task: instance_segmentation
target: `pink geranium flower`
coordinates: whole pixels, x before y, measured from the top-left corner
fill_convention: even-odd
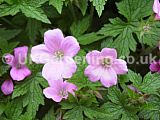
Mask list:
[[[2,84],[1,89],[4,94],[5,95],[9,95],[13,92],[14,86],[12,80],[5,80]]]
[[[34,62],[38,64],[45,64],[42,71],[42,76],[48,80],[56,80],[64,78],[71,78],[72,74],[75,73],[77,67],[72,57],[73,57],[77,54],[80,49],[80,48],[79,44],[75,38],[71,36],[65,37],[63,35],[62,31],[59,29],[55,29],[53,30],[48,30],[44,35],[44,44],[41,44],[36,46],[32,48],[31,53],[31,57]]]
[[[75,95],[74,91],[78,90],[77,89],[77,88],[74,84],[61,80],[53,80],[55,81],[50,81],[49,84],[51,86],[45,89],[44,90],[43,92],[46,97],[50,99],[52,99],[56,102],[59,102],[63,99],[67,99],[68,97],[68,93],[72,94],[74,97]]]
[[[24,46],[25,47],[19,47],[14,49],[14,56],[10,54],[7,54],[5,57],[5,59],[6,63],[12,67],[10,73],[11,76],[13,80],[20,81],[24,79],[28,76],[31,75],[31,71],[29,70],[25,64],[26,56],[27,58],[28,47]]]
[[[110,87],[117,84],[117,74],[123,74],[127,73],[128,69],[126,64],[127,64],[124,60],[118,59],[117,58],[117,53],[115,49],[107,48],[103,48],[101,52],[95,50],[87,54],[86,58],[89,65],[85,70],[85,75],[88,76],[90,81],[95,82],[99,80],[100,80],[102,84],[106,87]]]
[[[160,1],[158,0],[154,0],[153,9],[154,13],[156,13],[155,18],[156,20],[160,20]]]
[[[157,61],[155,61],[150,64],[150,69],[152,72],[156,72],[160,73],[160,61],[155,62]]]

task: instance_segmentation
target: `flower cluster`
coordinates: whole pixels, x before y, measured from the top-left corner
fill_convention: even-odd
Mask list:
[[[2,92],[6,95],[8,95],[12,93],[13,91],[14,86],[12,80],[16,81],[20,81],[25,79],[26,77],[31,75],[31,71],[29,70],[25,64],[26,58],[27,58],[28,48],[29,47],[25,46],[23,47],[19,47],[14,49],[14,55],[9,54],[5,55],[5,62],[11,67],[10,74],[10,75],[12,79],[4,81],[4,82],[1,87]]]
[[[63,99],[67,99],[69,94],[75,96],[75,92],[79,88],[73,84],[68,82],[67,79],[69,80],[76,71],[77,67],[76,63],[73,58],[79,52],[80,48],[79,44],[74,36],[69,36],[65,37],[60,29],[55,29],[53,30],[48,30],[44,35],[44,44],[42,44],[32,47],[31,52],[31,60],[37,64],[44,64],[42,71],[42,76],[48,81],[49,87],[45,88],[43,92],[46,97],[55,101],[55,102],[59,102]],[[95,82],[100,81],[104,87],[110,87],[115,85],[118,83],[118,79],[117,75],[126,74],[128,70],[126,61],[117,58],[117,51],[112,48],[105,48],[100,51],[94,50],[90,52],[86,55],[86,60],[88,64],[87,68],[85,69],[84,73],[90,81]],[[10,75],[12,79],[4,81],[1,87],[2,91],[5,95],[9,95],[13,92],[14,86],[12,80],[20,81],[25,79],[26,77],[31,75],[31,71],[27,67],[25,64],[26,56],[27,58],[28,47],[24,46],[25,47],[19,47],[14,49],[14,56],[10,54],[5,55],[5,60],[8,65],[11,66]],[[156,72],[160,72],[160,62],[153,62],[150,67],[151,71]]]
[[[64,98],[66,99],[68,96],[68,92],[74,95],[74,91],[78,88],[74,85],[66,81],[63,81],[63,79],[67,79],[72,77],[72,74],[76,72],[77,67],[75,62],[73,59],[73,57],[77,54],[80,49],[79,43],[77,42],[76,38],[72,37],[73,36],[64,37],[62,31],[59,29],[55,29],[53,30],[48,30],[44,35],[44,44],[39,45],[32,48],[31,53],[31,57],[34,62],[38,64],[45,64],[42,71],[42,75],[48,82],[50,86],[49,88],[44,89],[44,95],[48,98],[52,98],[54,101],[59,102]]]

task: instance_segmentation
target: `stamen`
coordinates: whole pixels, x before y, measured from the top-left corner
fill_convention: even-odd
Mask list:
[[[55,55],[58,60],[60,60],[62,57],[63,59],[64,53],[60,51],[56,51],[58,52],[55,52]]]
[[[103,66],[107,67],[111,67],[112,63],[112,59],[108,57],[107,57],[103,59],[102,64]]]
[[[66,98],[68,95],[67,91],[64,89],[62,89],[59,94],[64,98]]]

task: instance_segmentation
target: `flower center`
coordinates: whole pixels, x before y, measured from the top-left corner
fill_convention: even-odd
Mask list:
[[[62,89],[59,93],[59,95],[63,97],[64,98],[66,98],[68,96],[68,92],[64,89]]]
[[[60,51],[56,51],[58,52],[55,52],[56,59],[60,60],[61,59],[63,58],[64,54],[64,53]]]
[[[102,62],[102,65],[106,67],[111,67],[113,61],[112,60],[110,57],[105,57]]]
[[[22,65],[18,63],[16,66],[17,69],[20,69]]]

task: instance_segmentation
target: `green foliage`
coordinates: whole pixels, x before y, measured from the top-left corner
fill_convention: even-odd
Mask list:
[[[49,0],[49,4],[54,6],[60,14],[61,14],[63,6],[65,0]]]
[[[31,120],[31,119],[35,118],[36,114],[36,111],[38,111],[39,105],[44,105],[44,98],[42,94],[42,90],[41,85],[43,86],[44,82],[43,83],[44,79],[41,76],[37,75],[31,78],[29,78],[19,84],[16,85],[14,89],[14,91],[12,96],[13,102],[16,99],[20,99],[20,102],[16,102],[18,103],[14,105],[20,105],[24,107],[26,107],[26,113],[25,111],[24,115],[23,115],[19,117],[23,117],[25,120],[26,118]],[[15,118],[18,117],[21,113],[23,108],[21,106],[21,109],[17,108],[18,112],[16,112]],[[9,113],[11,109],[8,109],[8,115]],[[13,120],[13,116],[12,114],[9,118],[11,117]],[[19,114],[17,113],[20,112]],[[13,108],[14,110],[14,107]]]
[[[63,31],[64,36],[74,36],[80,44],[81,48],[80,52],[74,58],[77,62],[77,72],[69,79],[66,80],[76,85],[79,89],[75,92],[76,96],[69,95],[67,100],[63,99],[62,103],[57,103],[50,99],[45,98],[43,94],[43,89],[49,86],[48,85],[47,81],[43,79],[41,73],[43,65],[32,63],[28,60],[27,66],[32,71],[32,75],[21,81],[13,81],[14,85],[14,91],[12,95],[6,96],[0,91],[0,120],[54,120],[58,119],[71,120],[136,120],[140,119],[151,120],[160,120],[160,87],[159,74],[148,72],[149,65],[142,65],[136,64],[128,65],[129,71],[127,75],[118,75],[118,85],[108,88],[103,87],[99,81],[93,83],[85,76],[84,71],[87,68],[86,55],[90,50],[100,50],[107,47],[112,48],[116,48],[119,57],[122,56],[126,57],[130,55],[135,57],[137,61],[140,56],[145,56],[151,53],[158,56],[157,59],[159,58],[159,50],[154,48],[156,48],[160,39],[160,22],[155,20],[153,10],[152,11],[153,0],[0,0],[0,81],[0,85],[6,80],[10,78],[10,66],[6,65],[3,60],[3,56],[7,53],[13,54],[14,48],[25,45],[29,47],[28,59],[30,56],[31,48],[36,45],[43,44],[44,38],[44,32],[50,29],[59,28]],[[136,89],[135,90],[129,89],[128,84]],[[141,73],[135,73],[139,71]]]
[[[134,86],[136,87],[141,91],[148,94],[155,94],[158,90],[160,88],[159,75],[160,74],[154,74],[148,73],[143,79],[143,81],[140,75],[138,75],[135,73],[131,71],[130,70],[128,76],[130,80],[131,81],[132,81]]]
[[[104,9],[104,5],[105,5],[107,0],[91,0],[89,1],[93,3],[93,7],[94,5],[96,9],[99,17],[101,16],[102,12]]]

